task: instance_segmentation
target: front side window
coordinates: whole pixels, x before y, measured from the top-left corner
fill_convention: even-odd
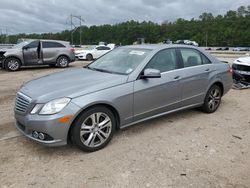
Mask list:
[[[32,48],[37,48],[39,44],[39,41],[32,41],[32,42],[25,46],[25,47]]]
[[[191,49],[180,49],[181,56],[184,64],[184,68],[189,67],[201,65],[203,64],[202,61],[201,55],[197,50]]]
[[[113,73],[123,74],[127,75],[134,71],[137,67],[147,56],[150,52],[152,50],[140,48],[136,49],[137,48],[117,48],[98,59],[88,66],[87,68],[92,69],[97,71]]]
[[[173,70],[177,68],[176,57],[175,49],[168,49],[161,51],[156,54],[150,61],[146,67],[146,68],[150,68],[160,70],[160,72],[165,72]]]

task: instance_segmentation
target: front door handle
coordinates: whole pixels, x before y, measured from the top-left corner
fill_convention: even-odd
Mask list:
[[[173,78],[176,80],[180,78],[180,77],[181,76],[177,76]]]
[[[209,68],[205,70],[205,72],[209,72],[211,70]]]

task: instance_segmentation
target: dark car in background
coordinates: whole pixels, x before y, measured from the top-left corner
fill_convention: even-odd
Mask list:
[[[230,49],[227,47],[220,47],[215,49],[217,50],[215,51],[228,51]]]
[[[70,46],[69,42],[64,41],[48,40],[34,40],[30,39],[22,42],[16,45],[11,48],[5,49],[0,49],[0,65],[5,69],[11,71],[16,71],[20,69],[20,67],[25,66],[50,65],[49,66],[53,67],[57,66],[63,68],[67,67],[70,63],[75,61],[75,56],[74,49]]]

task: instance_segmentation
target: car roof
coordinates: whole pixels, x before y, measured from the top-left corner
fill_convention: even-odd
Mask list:
[[[38,40],[44,42],[53,42],[66,43],[70,43],[67,41],[60,40],[56,40],[42,39],[24,39],[24,41],[28,41],[29,42]]]
[[[144,44],[140,45],[132,45],[124,46],[124,48],[142,49],[157,50],[159,50],[169,48],[177,48],[181,47],[186,48],[190,48],[197,49],[197,47],[191,45],[179,44]]]

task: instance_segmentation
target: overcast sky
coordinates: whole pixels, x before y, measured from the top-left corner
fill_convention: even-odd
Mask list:
[[[160,23],[165,20],[173,21],[179,18],[183,18],[187,19],[196,18],[204,12],[211,12],[215,15],[219,14],[223,14],[230,9],[235,10],[242,5],[246,6],[250,4],[249,0],[0,0],[0,32],[7,28],[9,34],[22,33],[32,33],[55,32],[64,30],[70,28],[70,14],[82,16],[86,25],[113,24],[129,20],[148,21],[148,20]]]

